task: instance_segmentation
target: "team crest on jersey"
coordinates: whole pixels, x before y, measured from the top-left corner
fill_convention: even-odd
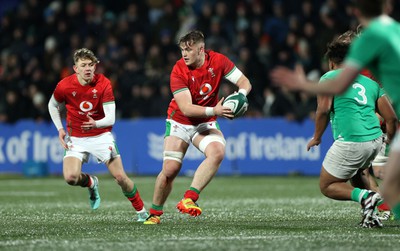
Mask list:
[[[97,93],[96,95],[97,91],[98,90],[94,89],[92,90],[93,96],[93,98],[97,98]]]
[[[75,97],[77,93],[78,92],[74,91],[72,93],[73,97]]]
[[[81,102],[79,106],[81,110],[81,111],[86,112],[87,112],[93,109],[93,104],[91,102],[87,101],[82,101],[84,102]]]
[[[211,75],[212,79],[213,78],[215,77],[215,73],[213,72],[213,68],[209,68],[208,71]]]

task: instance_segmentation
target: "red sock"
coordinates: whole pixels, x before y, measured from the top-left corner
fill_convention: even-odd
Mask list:
[[[139,211],[143,209],[144,205],[144,204],[141,198],[138,190],[137,190],[134,196],[127,199],[132,203],[133,208],[134,207],[136,211]]]
[[[193,200],[195,203],[198,200],[199,196],[199,194],[194,191],[190,190],[187,190],[184,195],[184,198],[189,198]]]
[[[86,186],[91,187],[92,185],[92,180],[90,176],[89,177],[88,185]]]
[[[385,202],[383,203],[382,204],[378,206],[378,210],[381,211],[389,211],[391,210],[389,205]]]
[[[157,210],[152,208],[151,207],[149,211],[150,215],[162,216],[161,215],[163,214],[163,210]]]

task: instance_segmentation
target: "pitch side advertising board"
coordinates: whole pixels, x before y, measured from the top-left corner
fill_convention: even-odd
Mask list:
[[[307,151],[306,146],[313,134],[314,124],[310,119],[302,122],[289,122],[283,119],[262,119],[243,118],[233,120],[219,119],[219,123],[226,139],[226,154],[217,175],[287,175],[291,174],[318,175],[324,157],[328,149],[333,142],[332,136],[329,126],[327,129],[322,140],[322,144]],[[30,175],[35,175],[30,168],[41,168],[46,170],[37,175],[62,174],[62,161],[64,153],[58,139],[58,134],[52,123],[36,123],[32,121],[22,121],[12,125],[0,124],[0,173],[18,173]],[[138,175],[157,175],[161,169],[163,154],[163,142],[165,127],[165,119],[142,119],[138,120],[117,120],[113,130],[122,158],[126,172]],[[200,151],[191,146],[185,156],[180,174],[185,175],[192,175],[204,157]],[[92,158],[88,163],[84,164],[83,171],[91,173],[108,173],[107,168]]]

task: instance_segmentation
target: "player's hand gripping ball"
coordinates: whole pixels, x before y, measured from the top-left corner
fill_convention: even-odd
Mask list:
[[[247,110],[248,108],[248,102],[247,98],[244,94],[240,93],[237,92],[230,95],[224,100],[222,105],[231,109],[233,113],[235,118],[238,117],[242,116]]]

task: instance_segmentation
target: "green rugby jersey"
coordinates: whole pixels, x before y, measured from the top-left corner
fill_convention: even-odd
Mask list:
[[[379,120],[375,113],[376,100],[385,94],[383,90],[376,82],[369,78],[361,75],[360,74],[351,85],[343,94],[334,96],[330,117],[333,136],[335,140],[355,142],[363,142],[372,140],[378,138],[382,133],[380,126]],[[327,79],[334,79],[340,72],[340,70],[334,70],[328,72],[321,77],[320,84],[323,84],[323,81]]]
[[[400,24],[393,19],[386,15],[382,15],[372,20],[359,37],[355,39],[351,46],[344,64],[354,66],[360,69],[366,68],[370,70],[373,75],[382,85],[389,96],[398,117],[400,118],[400,35]]]

